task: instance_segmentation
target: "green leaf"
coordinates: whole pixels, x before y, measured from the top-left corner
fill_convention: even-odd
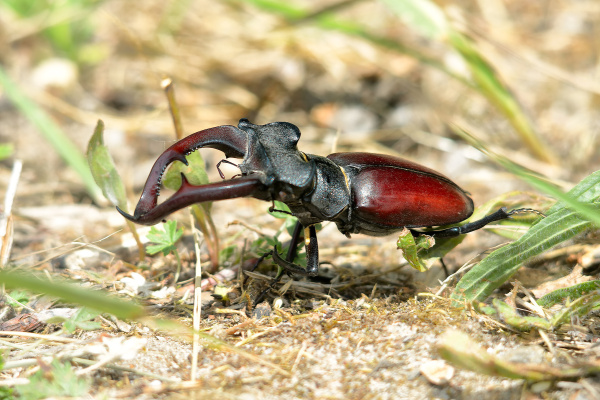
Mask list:
[[[547,331],[551,330],[552,326],[550,322],[547,319],[535,316],[522,316],[517,313],[515,309],[508,305],[508,304],[497,299],[493,299],[493,305],[497,311],[501,319],[509,326],[520,331],[527,332],[533,329],[541,329]]]
[[[16,290],[9,292],[6,300],[7,304],[14,308],[20,308],[29,301],[31,294],[22,290]]]
[[[16,387],[21,399],[32,400],[59,397],[80,398],[87,397],[90,385],[88,380],[77,376],[70,363],[66,362],[63,363],[57,359],[52,361],[50,371],[46,371],[45,369],[41,369],[31,376],[29,384]]]
[[[537,302],[541,307],[548,308],[560,303],[568,299],[574,300],[579,298],[582,296],[591,292],[600,290],[600,280],[596,280],[585,282],[565,288],[555,290],[540,298]]]
[[[403,256],[410,266],[421,272],[425,272],[431,267],[426,264],[419,258],[418,253],[421,249],[429,249],[435,244],[435,240],[431,236],[421,235],[416,238],[413,236],[409,229],[405,228],[400,232],[398,241],[397,242],[397,248],[401,251]]]
[[[493,291],[509,279],[520,267],[527,260],[558,244],[570,239],[593,226],[590,220],[592,216],[586,212],[591,209],[595,215],[600,209],[600,170],[585,178],[566,195],[570,204],[583,205],[585,212],[581,214],[563,205],[555,205],[547,212],[547,216],[534,225],[518,240],[493,252],[472,269],[461,279],[451,297],[459,302],[476,300],[483,301]]]
[[[79,309],[76,313],[64,322],[64,327],[69,333],[73,333],[77,328],[84,330],[91,330],[98,329],[102,326],[99,322],[91,321],[101,314],[97,311],[84,307]]]
[[[272,216],[279,219],[286,219],[290,218],[291,214],[290,216],[291,211],[288,206],[284,203],[280,201],[274,201],[273,204],[273,210],[272,212],[270,208],[268,212],[268,213]]]
[[[185,175],[189,183],[193,185],[200,185],[207,184],[209,181],[205,168],[205,164],[201,155],[197,150],[187,156],[185,160],[189,161],[187,166],[181,162],[177,161],[173,163],[163,177],[163,182],[164,186],[172,190],[177,190],[181,185],[181,172]]]
[[[162,252],[165,256],[176,250],[175,244],[181,237],[183,233],[183,228],[177,229],[177,222],[172,220],[160,225],[161,229],[159,229],[154,225],[146,237],[154,244],[148,246],[147,249],[148,254],[153,255]]]
[[[103,141],[104,124],[102,120],[98,120],[94,133],[90,139],[87,150],[87,158],[90,170],[95,181],[102,191],[105,197],[114,205],[119,207],[123,210],[127,210],[127,202],[124,185],[116,169],[112,158],[108,150]]]

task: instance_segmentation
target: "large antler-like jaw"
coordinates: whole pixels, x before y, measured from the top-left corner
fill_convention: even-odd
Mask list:
[[[188,181],[182,173],[182,184],[178,190],[168,199],[159,205],[155,205],[147,209],[140,206],[142,200],[137,206],[133,217],[118,208],[116,209],[126,218],[136,223],[144,225],[153,225],[161,221],[168,215],[176,211],[196,203],[229,199],[250,196],[260,198],[261,194],[265,193],[265,187],[257,178],[251,177],[245,177],[197,186],[191,185]]]
[[[184,177],[178,191],[162,204],[158,205],[158,199],[162,177],[167,167],[174,161],[180,161],[187,165],[186,156],[199,148],[206,147],[214,148],[224,152],[226,157],[245,158],[248,154],[250,140],[246,132],[233,126],[225,125],[197,132],[179,141],[162,153],[153,166],[145,184],[141,197],[132,216],[118,209],[123,216],[136,223],[147,225],[152,225],[159,222],[169,214],[175,211],[195,203],[248,196],[259,197],[264,186],[257,177],[252,178],[248,177],[199,186],[190,185]]]
[[[162,153],[153,166],[145,185],[133,216],[119,210],[122,215],[134,222],[147,225],[155,224],[171,213],[192,204],[197,203],[250,196],[262,200],[281,200],[285,202],[297,202],[309,191],[313,189],[316,178],[315,163],[297,149],[300,132],[296,126],[283,122],[260,125],[251,124],[247,119],[241,119],[238,127],[228,125],[211,128],[197,132],[179,141]],[[181,187],[168,199],[159,205],[158,200],[162,177],[167,167],[174,161],[180,161],[187,165],[185,156],[202,147],[210,147],[224,152],[226,157],[244,158],[240,166],[242,178],[199,186],[193,186],[184,179]]]

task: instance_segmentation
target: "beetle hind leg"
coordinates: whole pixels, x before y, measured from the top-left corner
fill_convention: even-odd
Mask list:
[[[515,209],[508,212],[506,207],[502,207],[502,208],[493,213],[486,216],[476,221],[468,223],[464,225],[441,230],[423,231],[410,230],[413,236],[424,235],[428,235],[436,237],[455,237],[464,234],[469,233],[482,228],[492,222],[508,219],[514,214],[531,213],[535,213],[544,217],[546,216],[539,211],[527,208]]]

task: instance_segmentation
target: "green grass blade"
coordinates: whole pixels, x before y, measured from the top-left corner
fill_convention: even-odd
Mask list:
[[[537,134],[530,120],[513,94],[500,78],[495,68],[481,54],[471,39],[456,31],[450,31],[448,37],[449,42],[452,46],[462,57],[468,66],[473,80],[480,93],[507,118],[523,142],[538,159],[548,162],[556,161],[553,154]]]
[[[287,20],[290,24],[303,23],[310,23],[322,29],[337,31],[347,35],[357,37],[381,47],[412,57],[424,64],[440,70],[466,85],[472,87],[472,83],[464,77],[455,73],[446,67],[444,63],[420,50],[405,45],[397,40],[374,34],[364,27],[354,22],[345,20],[339,18],[333,13],[329,12],[316,14],[311,11],[300,8],[288,2],[277,0],[237,0],[240,2],[251,4],[256,7],[261,9],[266,12],[279,15]]]
[[[7,288],[15,288],[24,289],[36,293],[41,293],[58,298],[66,302],[76,304],[103,312],[110,313],[121,319],[132,319],[140,317],[144,315],[144,311],[141,306],[131,301],[122,300],[103,292],[81,287],[74,283],[69,283],[53,280],[41,279],[34,275],[23,271],[16,271],[5,269],[0,271],[0,283],[4,284]]]
[[[449,26],[444,11],[438,5],[431,1],[427,0],[382,0],[403,22],[429,38],[437,40],[443,39],[449,29]]]
[[[429,0],[382,0],[402,20],[409,26],[432,40],[445,41],[463,58],[471,74],[470,78],[459,75],[448,68],[444,63],[420,50],[406,46],[397,40],[375,35],[365,28],[353,22],[340,19],[333,12],[313,13],[282,0],[238,0],[252,5],[272,14],[277,14],[287,19],[289,23],[310,22],[323,29],[333,30],[361,38],[374,44],[412,57],[447,74],[480,92],[497,109],[507,118],[523,142],[537,158],[549,162],[554,161],[554,155],[538,135],[532,123],[513,94],[504,83],[491,63],[481,54],[472,40],[453,27],[446,17],[445,11],[434,2]]]
[[[547,216],[536,224],[518,240],[493,252],[472,269],[461,279],[451,297],[455,300],[460,301],[484,300],[493,291],[509,279],[525,261],[560,243],[565,241],[593,226],[587,213],[583,215],[579,212],[563,206],[555,206],[548,211]],[[600,183],[600,171],[597,171],[586,178],[567,194],[572,200],[597,214],[600,209],[600,197],[599,193]]]
[[[506,117],[520,137],[523,142],[537,158],[551,163],[555,159],[546,145],[537,134],[531,122],[512,93],[504,83],[494,67],[480,52],[473,41],[458,30],[447,20],[444,10],[434,2],[429,0],[382,0],[402,20],[414,30],[433,40],[441,41],[445,40],[462,58],[469,69],[474,86],[497,109]]]
[[[571,323],[574,317],[582,318],[594,310],[597,310],[600,304],[600,292],[596,290],[590,293],[577,298],[552,316],[551,321],[552,325],[556,327],[560,326],[564,324]]]
[[[548,211],[549,214],[554,212],[559,208],[569,207],[583,215],[595,224],[600,227],[600,212],[588,203],[593,203],[600,199],[600,171],[597,171],[588,176],[566,194],[555,185],[551,183],[547,180],[502,156],[496,154],[488,150],[485,145],[457,125],[451,125],[453,131],[461,136],[473,146],[485,154],[498,164],[535,188],[555,198],[559,201]]]
[[[537,302],[541,307],[548,308],[556,304],[560,303],[569,298],[572,300],[577,299],[591,292],[600,290],[600,280],[595,280],[578,284],[565,288],[555,290],[540,298]]]
[[[10,100],[29,121],[34,124],[54,149],[63,159],[80,177],[90,195],[95,202],[101,199],[101,192],[94,180],[85,158],[82,153],[71,141],[46,113],[42,108],[28,98],[24,93],[11,79],[6,73],[4,69],[0,65],[0,85],[4,90],[6,95]]]

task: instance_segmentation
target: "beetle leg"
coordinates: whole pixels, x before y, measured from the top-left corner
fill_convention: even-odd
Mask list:
[[[464,234],[469,233],[482,228],[492,222],[510,218],[510,216],[519,213],[534,212],[543,216],[543,214],[535,210],[529,209],[518,209],[507,211],[506,207],[502,207],[501,209],[478,220],[464,225],[441,230],[423,231],[424,232],[411,230],[412,233],[418,235],[428,235],[436,237],[455,237]]]
[[[300,275],[315,276],[318,274],[319,262],[318,245],[315,225],[312,225],[307,228],[308,232],[308,235],[305,234],[305,239],[307,259],[307,265],[306,269],[296,264],[295,265],[290,259],[289,250],[287,259],[282,258],[275,249],[273,253],[273,261],[279,266],[285,270]]]
[[[297,222],[294,229],[285,260],[291,263],[294,259],[296,255],[297,249],[299,242],[302,238],[303,226],[298,222]],[[264,290],[256,297],[255,302],[257,304],[261,302],[264,297],[270,290],[274,288],[276,284],[280,281],[284,274],[287,269],[281,268],[281,269],[275,278],[271,282],[268,287]],[[272,255],[277,253],[276,248],[262,255],[252,269],[253,272],[265,258]]]

